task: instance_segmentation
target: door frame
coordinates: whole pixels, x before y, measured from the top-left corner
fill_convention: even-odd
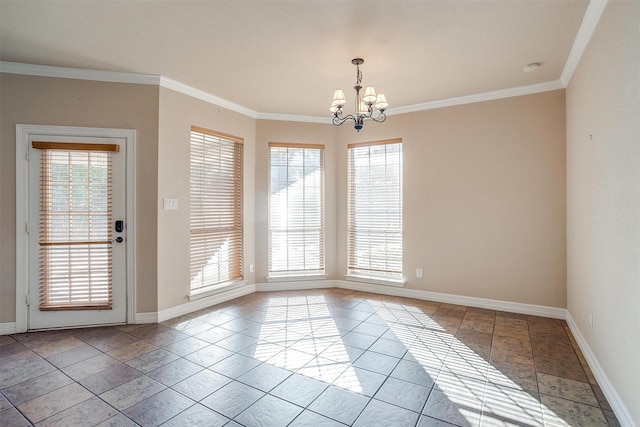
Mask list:
[[[133,323],[135,319],[135,291],[136,287],[135,278],[135,235],[135,141],[136,131],[132,129],[98,128],[84,127],[17,124],[16,129],[16,324],[15,329],[17,333],[25,332],[29,329],[27,298],[29,290],[29,280],[30,262],[38,262],[29,258],[29,237],[27,230],[29,219],[29,165],[28,158],[29,142],[32,136],[89,137],[123,138],[126,142],[125,155],[125,201],[126,207],[125,211],[127,228],[126,251],[126,294],[127,298],[126,323]],[[31,303],[35,303],[37,299],[32,296]],[[31,228],[38,226],[32,223]]]

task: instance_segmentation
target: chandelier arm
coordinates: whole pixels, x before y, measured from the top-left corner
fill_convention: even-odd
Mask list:
[[[386,116],[383,111],[380,111],[378,117],[370,116],[366,118],[373,120],[374,122],[381,123],[385,121],[386,120]]]
[[[358,116],[361,117],[364,119],[372,118],[374,110],[373,107],[371,103],[366,103],[367,108],[367,113],[365,114],[363,113]]]
[[[332,121],[334,125],[339,126],[348,121],[354,121],[352,122],[357,123],[357,118],[352,115],[348,115],[343,117],[338,115],[334,113],[334,117],[333,117]]]

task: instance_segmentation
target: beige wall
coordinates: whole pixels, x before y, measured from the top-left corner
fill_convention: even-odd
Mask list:
[[[338,165],[336,163],[336,130],[332,125],[264,120],[258,120],[256,132],[256,257],[256,282],[264,282],[268,272],[268,178],[269,155],[268,142],[275,142],[325,144],[325,257],[326,271],[329,279],[341,279],[344,272],[339,270],[336,257],[336,177]]]
[[[192,124],[245,138],[244,179],[245,262],[246,278],[253,284],[253,273],[248,273],[248,265],[255,262],[254,229],[255,120],[196,99],[157,86],[110,83],[1,74],[2,94],[0,185],[0,280],[0,323],[15,321],[15,123],[100,127],[136,129],[136,225],[137,249],[136,278],[137,312],[153,312],[186,303],[189,290],[188,253],[189,235],[188,197],[189,179],[189,131]],[[179,199],[179,210],[167,212],[161,208],[164,197]]]
[[[348,143],[400,137],[403,141],[404,159],[404,270],[408,288],[452,294],[556,307],[566,307],[565,214],[565,93],[561,90],[532,95],[389,117],[384,125],[368,123],[359,134],[345,125],[340,128],[337,163],[337,257],[339,274],[346,272],[346,172]],[[424,278],[416,278],[415,268],[423,268]]]
[[[640,1],[610,1],[567,89],[567,194],[568,246],[568,310],[636,424],[640,424],[640,93]],[[593,329],[588,325],[589,313],[593,313]]]
[[[15,322],[15,237],[15,184],[15,124],[56,125],[136,129],[136,210],[137,266],[136,270],[137,294],[137,312],[156,311],[156,238],[158,87],[144,85],[124,84],[0,74],[1,103],[0,108],[0,317],[0,322]]]
[[[329,278],[340,279],[346,272],[346,145],[351,142],[402,137],[405,151],[405,208],[404,265],[408,288],[558,307],[565,307],[564,126],[564,91],[559,91],[390,117],[385,125],[370,124],[359,134],[347,125],[339,128],[322,124],[256,120],[167,89],[150,86],[53,79],[2,74],[2,206],[1,212],[2,322],[14,321],[15,289],[15,123],[50,124],[132,128],[137,130],[137,312],[158,311],[188,302],[188,135],[191,124],[245,138],[244,216],[245,224],[245,276],[250,283],[263,282],[267,272],[267,210],[268,142],[324,143],[326,147],[326,261]],[[174,211],[161,209],[163,198],[178,198],[180,208]],[[424,279],[415,278],[415,268],[424,268]],[[248,265],[255,264],[255,274],[248,272]]]
[[[390,117],[384,125],[368,123],[358,135],[347,123],[339,128],[317,124],[258,121],[256,142],[256,219],[256,281],[263,281],[267,273],[267,213],[268,141],[326,143],[326,198],[327,272],[330,278],[342,279],[346,271],[346,183],[348,143],[400,137],[404,143],[404,267],[408,288],[422,290],[557,307],[566,307],[565,144],[565,100],[563,90],[546,93]],[[424,268],[424,278],[415,278],[415,268]]]
[[[255,202],[255,144],[256,120],[165,88],[160,88],[158,159],[158,198],[157,202],[158,216],[157,227],[158,249],[158,309],[161,310],[187,303],[190,286],[189,269],[189,154],[190,129],[193,125],[244,138],[243,214],[244,228],[244,273],[248,283],[254,283],[254,273],[249,273],[249,265],[255,263],[255,227],[254,222]],[[178,199],[178,210],[163,210],[163,198]]]

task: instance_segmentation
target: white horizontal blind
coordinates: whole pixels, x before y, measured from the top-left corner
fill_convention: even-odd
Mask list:
[[[360,275],[375,278],[402,279],[402,143],[399,139],[348,145],[348,264],[349,274]]]
[[[190,278],[192,290],[221,284],[242,278],[242,255],[243,235],[242,212],[242,185],[243,139],[192,126],[190,146]]]
[[[324,145],[269,143],[270,156],[269,167],[269,230],[268,234],[269,248],[268,259],[269,277],[324,274],[325,265],[324,254]]]
[[[40,250],[40,283],[39,310],[47,310],[112,309],[112,233],[111,202],[112,198],[111,179],[112,172],[110,151],[118,151],[118,145],[106,145],[94,146],[86,144],[34,142],[32,146],[41,150],[41,199],[39,240]]]

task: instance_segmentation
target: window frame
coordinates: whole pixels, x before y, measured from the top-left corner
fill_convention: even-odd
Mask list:
[[[406,282],[403,272],[403,149],[401,137],[384,140],[348,144],[347,167],[347,273],[344,277],[348,280],[377,284],[397,286],[403,286]],[[395,180],[380,187],[376,187],[367,184],[371,175],[371,168],[367,169],[368,175],[364,181],[358,174],[355,163],[358,154],[356,150],[368,149],[367,158],[372,160],[371,147],[386,146],[383,159],[385,163],[385,178],[389,167],[393,167],[393,164],[387,164],[387,158],[386,147],[393,144],[399,145],[399,158],[396,163]],[[368,228],[366,232],[358,233],[356,222],[358,214],[356,204],[358,191],[367,191],[370,196],[364,196],[362,203],[374,204],[371,197],[393,189],[393,185],[398,189],[393,193],[396,203],[390,203],[388,199],[383,199],[384,215],[363,211],[361,223]],[[377,234],[384,243],[380,244],[385,256],[371,257],[371,249],[365,259],[369,266],[363,264],[363,241],[371,243],[375,239],[371,236]],[[390,267],[387,255],[391,252],[395,267]],[[383,216],[389,220],[386,226],[378,220]],[[382,259],[386,259],[386,267],[381,266]],[[398,214],[387,217],[394,209]],[[379,205],[380,199],[374,201]]]
[[[325,236],[325,144],[293,143],[269,142],[267,203],[268,207],[267,236],[268,243],[267,264],[267,282],[301,280],[311,280],[326,279]],[[319,204],[320,220],[320,225],[310,226],[296,227],[298,232],[302,232],[304,241],[306,232],[317,230],[319,234],[317,268],[306,268],[306,258],[302,261],[305,265],[300,269],[275,269],[273,261],[273,252],[278,249],[273,246],[274,239],[273,234],[275,230],[273,226],[274,221],[272,209],[273,199],[272,189],[273,173],[273,149],[286,149],[288,154],[290,150],[301,150],[304,157],[304,150],[318,150],[320,155],[319,161],[320,167],[320,173],[319,186],[314,188],[319,194],[320,200],[315,200],[311,203]],[[287,223],[284,229],[280,228],[276,231],[287,233],[293,227],[289,225],[289,212],[287,209]],[[305,185],[307,181],[305,175],[302,180],[295,182]],[[290,163],[287,156],[286,168],[289,172]],[[290,258],[287,252],[287,260],[285,264],[289,265]],[[287,188],[287,197],[289,194],[290,184]],[[306,222],[306,218],[302,218],[302,222]]]
[[[190,268],[190,299],[200,298],[227,288],[245,283],[243,269],[244,230],[243,217],[243,194],[244,142],[243,138],[191,125],[190,138],[190,208],[189,212],[190,222],[189,264]],[[229,253],[223,261],[206,263],[206,259],[215,256],[206,245],[219,246],[212,252],[219,254],[226,243]],[[216,170],[224,178],[218,181],[225,183],[226,187],[211,188],[206,182]],[[202,150],[201,156],[194,152],[196,142],[202,146],[197,148]],[[203,270],[208,266],[218,271],[210,274]],[[218,159],[214,158],[207,150],[218,153]],[[231,187],[233,192],[220,191]],[[201,170],[195,171],[194,167],[200,166]],[[198,199],[197,192],[203,193]],[[217,275],[217,279],[210,280]]]

